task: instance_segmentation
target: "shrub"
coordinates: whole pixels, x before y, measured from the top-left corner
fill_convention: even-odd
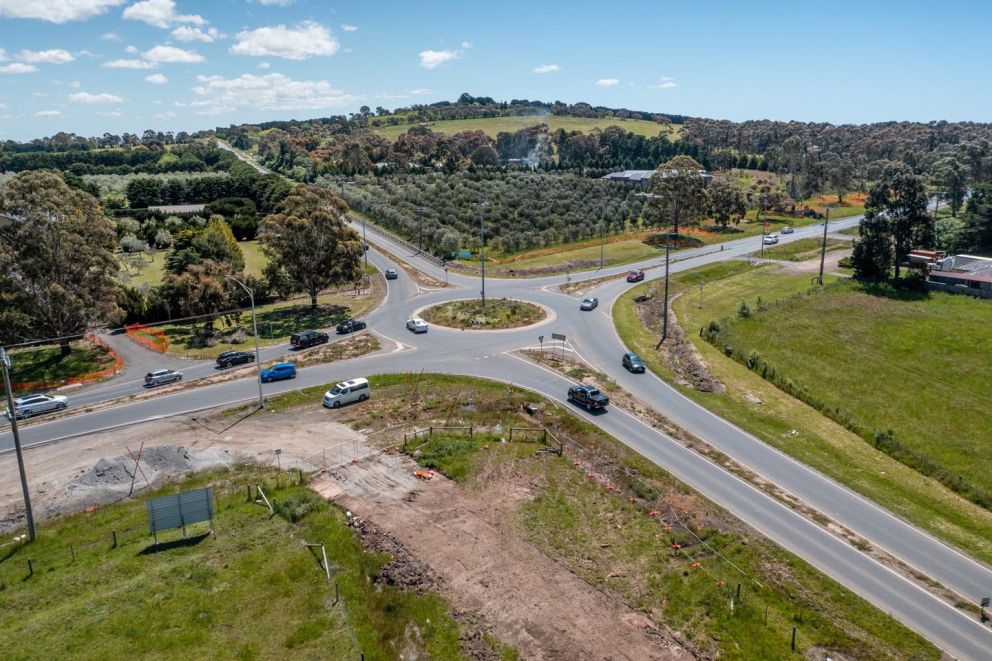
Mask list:
[[[121,250],[126,253],[131,253],[142,252],[148,248],[148,244],[133,234],[127,234],[121,239],[120,244]]]
[[[173,238],[170,232],[166,229],[161,229],[155,234],[154,243],[157,248],[162,249],[170,247],[173,242]]]
[[[753,314],[751,306],[745,300],[741,299],[737,312],[738,317],[743,318],[750,318]]]
[[[277,501],[272,505],[277,514],[291,523],[295,523],[303,519],[312,512],[319,510],[324,503],[318,494],[308,490],[292,494],[281,501]]]

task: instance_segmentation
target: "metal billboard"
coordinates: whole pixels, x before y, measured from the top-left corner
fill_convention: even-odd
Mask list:
[[[188,524],[205,521],[212,521],[214,514],[212,488],[207,487],[192,491],[151,499],[146,502],[150,532],[155,536],[158,531],[176,528],[184,528]]]

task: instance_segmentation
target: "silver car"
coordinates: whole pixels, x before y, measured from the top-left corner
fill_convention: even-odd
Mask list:
[[[580,310],[585,311],[590,311],[594,309],[598,306],[598,298],[593,297],[583,299],[580,304]]]
[[[67,397],[59,395],[52,396],[45,394],[33,394],[21,397],[14,400],[14,415],[19,419],[25,418],[47,412],[64,410],[68,407],[69,401]],[[8,408],[4,413],[8,418],[11,416]]]
[[[160,385],[164,383],[168,383],[181,381],[184,373],[169,369],[162,369],[147,373],[145,376],[145,385],[150,387]]]

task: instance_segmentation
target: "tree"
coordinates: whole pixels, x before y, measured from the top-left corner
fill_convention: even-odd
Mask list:
[[[113,252],[116,241],[115,225],[102,214],[96,200],[87,193],[72,189],[54,172],[40,171],[18,175],[7,184],[0,198],[0,208],[18,221],[0,231],[0,299],[4,304],[0,310],[0,342],[27,338],[28,332],[35,337],[60,338],[62,356],[71,353],[69,338],[99,324],[117,323],[122,313],[116,302],[118,285],[115,277],[119,267]]]
[[[964,225],[960,232],[959,243],[966,251],[987,254],[992,254],[992,185],[983,184],[975,187],[968,201],[967,207],[962,217]]]
[[[275,213],[265,217],[259,228],[259,239],[274,268],[281,268],[311,299],[311,307],[316,310],[318,294],[328,287],[355,281],[361,276],[362,246],[358,234],[344,224],[342,218],[347,209],[344,202],[329,191],[299,184],[280,204]]]
[[[652,196],[648,202],[647,211],[651,220],[672,227],[672,231],[677,237],[680,226],[697,225],[706,212],[707,202],[704,178],[700,176],[703,169],[701,165],[689,156],[679,155],[660,166],[652,177],[651,190]]]
[[[909,252],[918,246],[932,246],[935,237],[933,219],[927,212],[927,196],[924,181],[908,166],[901,163],[894,163],[886,167],[880,180],[871,187],[866,203],[865,217],[861,227],[868,223],[867,236],[873,241],[880,240],[879,235],[887,235],[892,244],[891,257],[895,264],[895,277],[899,277],[901,264],[907,257]],[[876,247],[872,247],[873,254],[881,254]]]
[[[933,183],[938,189],[938,198],[947,202],[951,210],[953,218],[957,215],[963,205],[967,189],[967,182],[968,172],[964,165],[955,157],[944,157],[937,161],[931,169]]]
[[[229,226],[220,215],[213,215],[203,229],[188,229],[177,232],[173,239],[172,250],[166,258],[166,269],[169,273],[182,274],[190,265],[199,264],[207,260],[228,265],[229,273],[243,270],[245,264],[243,254]]]
[[[712,183],[707,190],[710,211],[717,223],[723,227],[728,227],[732,218],[735,225],[739,223],[746,211],[745,198],[739,188],[730,183],[721,181]]]
[[[870,215],[866,212],[865,218],[861,222],[859,226],[859,241],[855,242],[852,258],[855,277],[863,279],[885,279],[888,275],[890,265],[892,261],[892,248],[891,239],[885,218],[877,214]]]
[[[837,195],[838,203],[843,203],[843,196],[849,191],[852,186],[852,182],[854,169],[850,161],[832,152],[828,152],[822,156],[821,163],[826,178],[833,192]]]
[[[221,263],[208,259],[200,263],[189,265],[181,274],[171,273],[164,278],[161,288],[161,293],[171,309],[178,310],[182,315],[192,317],[211,314],[225,308],[229,300],[229,292],[224,277],[230,273],[229,264]],[[206,328],[212,328],[213,321],[211,317],[205,323]]]

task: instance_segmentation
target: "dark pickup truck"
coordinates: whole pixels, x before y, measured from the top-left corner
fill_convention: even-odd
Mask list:
[[[582,385],[576,385],[569,388],[568,395],[569,400],[581,405],[588,410],[594,410],[605,409],[609,402],[609,398],[598,389],[592,386]]]

